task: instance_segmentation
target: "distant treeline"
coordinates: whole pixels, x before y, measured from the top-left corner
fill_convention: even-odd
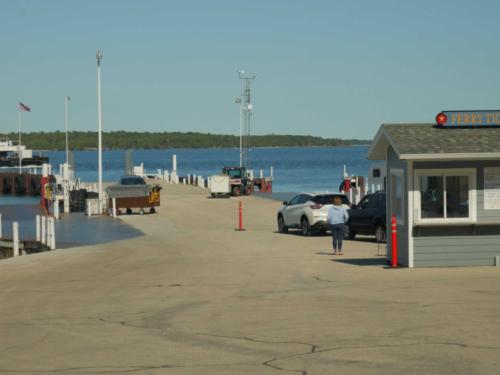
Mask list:
[[[103,132],[103,149],[154,149],[177,148],[224,148],[239,147],[239,136],[233,135],[222,135],[206,133],[188,132],[141,132],[116,131],[112,132]],[[334,146],[360,144],[368,144],[369,141],[356,139],[344,140],[336,138],[326,138],[311,136],[269,134],[271,135],[252,135],[251,140],[251,147],[293,147],[316,146]],[[65,150],[65,133],[58,131],[52,132],[35,132],[22,134],[22,143],[32,150]],[[68,134],[70,149],[75,150],[95,149],[97,145],[97,133],[73,131]],[[17,140],[17,133],[9,133],[8,138],[12,140]]]

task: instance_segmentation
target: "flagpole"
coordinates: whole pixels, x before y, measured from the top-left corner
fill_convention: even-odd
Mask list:
[[[19,108],[18,110],[18,149],[19,169],[19,174],[23,173],[22,172],[22,162],[21,143],[21,120],[22,122],[21,112]]]
[[[97,62],[97,88],[98,110],[98,180],[99,214],[102,214],[103,202],[102,179],[102,132],[101,93],[101,87],[100,68],[102,57],[101,51],[98,51],[96,56]]]

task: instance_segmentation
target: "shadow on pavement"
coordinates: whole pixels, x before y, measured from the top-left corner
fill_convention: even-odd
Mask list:
[[[58,248],[69,248],[77,246],[96,245],[104,243],[144,236],[143,232],[118,219],[118,220],[105,215],[89,217],[81,213],[74,213],[66,215],[60,220],[56,222],[56,238]]]
[[[299,230],[294,229],[290,229],[288,232],[282,233],[277,230],[273,231],[273,233],[288,236],[297,236],[306,238],[311,237],[330,237],[332,236],[328,233],[312,232],[310,235],[306,236],[302,235],[301,231]]]
[[[89,217],[81,213],[72,213],[68,214],[61,214],[61,220],[56,220],[55,224],[56,238],[56,244],[57,248],[67,248],[90,245],[96,245],[109,242],[134,238],[145,235],[144,233],[121,220],[112,218],[105,215]],[[21,240],[30,241],[34,241],[36,232],[35,223],[35,216],[44,214],[37,203],[16,205],[0,205],[0,212],[2,213],[3,225],[3,234],[4,238],[12,238],[12,222],[16,220],[19,224],[19,232]]]
[[[362,242],[377,243],[375,237],[371,236],[356,236],[356,238],[354,239],[346,239],[347,241],[358,242]]]
[[[371,258],[353,259],[349,259],[341,258],[345,256],[346,255],[341,255],[343,256],[337,256],[337,258],[330,260],[333,262],[345,263],[346,264],[358,266],[387,266],[387,261],[386,259],[381,257],[377,258]]]

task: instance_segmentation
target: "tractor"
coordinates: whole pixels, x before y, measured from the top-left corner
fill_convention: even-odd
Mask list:
[[[230,180],[230,190],[232,196],[249,195],[253,193],[253,183],[252,179],[248,177],[247,171],[245,167],[223,167],[222,174],[228,175]]]

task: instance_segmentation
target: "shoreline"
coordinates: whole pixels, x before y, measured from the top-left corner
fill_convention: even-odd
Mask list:
[[[221,150],[226,149],[237,150],[240,148],[237,146],[233,147],[180,147],[158,148],[136,148],[138,149],[130,148],[103,148],[103,151],[126,151],[130,150],[134,151],[171,150]],[[314,148],[324,148],[355,147],[369,147],[371,144],[352,144],[348,145],[338,145],[330,146],[326,145],[322,146],[307,145],[299,146],[254,146],[250,149],[285,149],[289,148],[291,149]],[[65,152],[65,149],[34,149],[33,152]],[[87,148],[83,149],[71,149],[68,151],[77,152],[96,152],[98,148]]]

